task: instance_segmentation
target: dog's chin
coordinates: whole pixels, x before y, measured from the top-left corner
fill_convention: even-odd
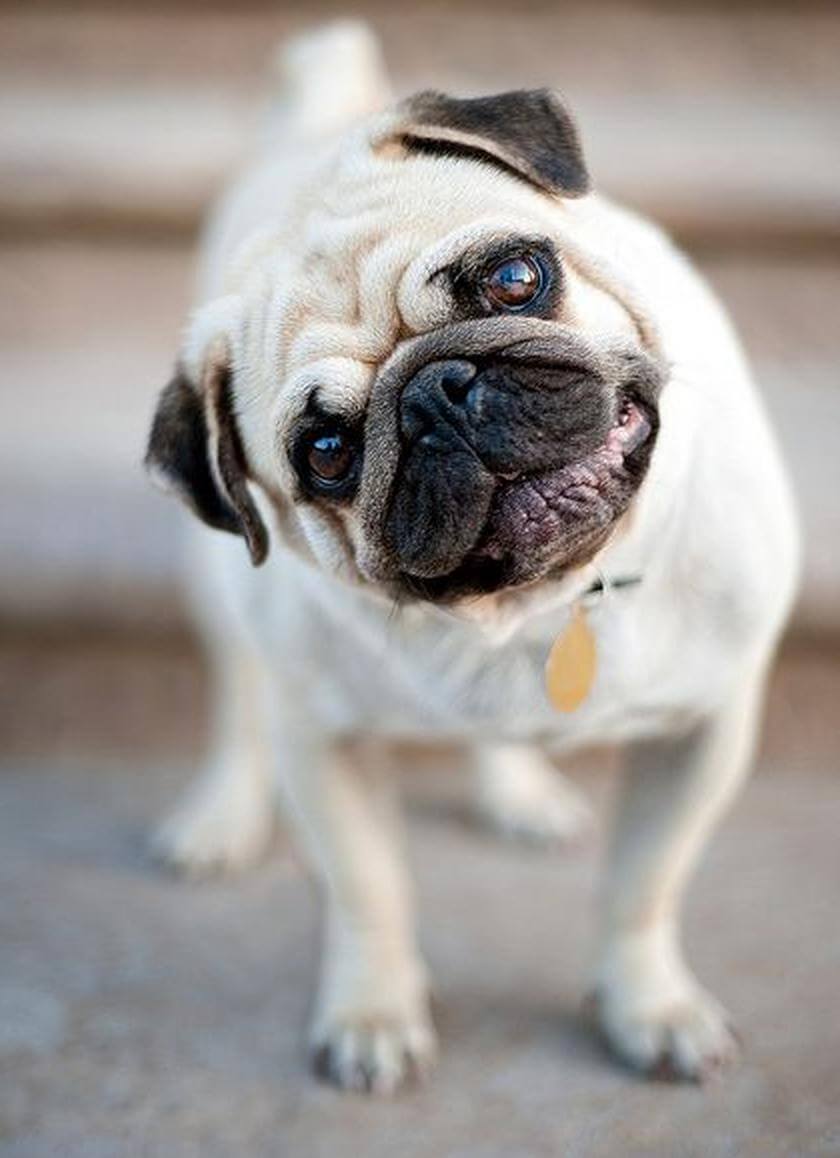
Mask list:
[[[535,474],[499,480],[487,519],[477,541],[454,569],[442,576],[427,577],[401,572],[394,587],[398,597],[447,604],[529,586],[548,580],[558,580],[591,560],[605,544],[617,523],[627,511],[643,479],[656,431],[656,415],[641,402],[627,397],[605,442],[585,457],[573,463]]]

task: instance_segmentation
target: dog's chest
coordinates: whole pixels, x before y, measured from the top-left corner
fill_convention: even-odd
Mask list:
[[[472,625],[408,620],[381,625],[356,621],[353,647],[337,647],[337,637],[322,640],[326,655],[319,684],[317,712],[328,726],[338,731],[364,729],[391,736],[537,741],[561,749],[596,743],[612,743],[670,730],[702,708],[703,697],[715,687],[716,645],[711,638],[679,636],[679,615],[660,613],[651,626],[643,606],[615,597],[614,606],[595,609],[590,618],[596,642],[597,668],[592,691],[574,712],[561,713],[551,706],[546,693],[545,664],[554,638],[566,628],[569,613],[564,611],[503,643],[493,642]]]

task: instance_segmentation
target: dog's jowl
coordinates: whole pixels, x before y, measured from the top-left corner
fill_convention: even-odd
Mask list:
[[[205,774],[155,839],[161,856],[189,872],[241,869],[264,853],[280,799],[323,886],[326,934],[310,1043],[317,1072],[343,1087],[387,1093],[432,1066],[437,1048],[394,807],[393,740],[442,740],[461,745],[474,778],[476,814],[503,833],[562,843],[591,823],[586,804],[553,767],[557,757],[595,742],[622,745],[626,763],[591,986],[601,1030],[618,1058],[643,1071],[696,1080],[733,1058],[735,1041],[727,1014],[692,975],[679,946],[680,906],[694,864],[750,764],[765,676],[794,592],[798,549],[787,485],[760,403],[727,319],[701,278],[656,228],[595,193],[581,142],[566,104],[546,89],[465,99],[429,92],[394,105],[373,40],[363,27],[342,23],[295,42],[262,150],[221,202],[205,233],[200,298],[153,423],[146,462],[197,514],[188,583],[216,676],[215,739]]]

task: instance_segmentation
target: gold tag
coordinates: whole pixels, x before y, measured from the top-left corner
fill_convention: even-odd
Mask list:
[[[564,632],[555,640],[547,661],[545,675],[548,698],[557,710],[568,713],[576,710],[587,698],[592,688],[596,676],[597,658],[595,638],[587,620],[585,610],[578,604],[573,610],[570,621]]]

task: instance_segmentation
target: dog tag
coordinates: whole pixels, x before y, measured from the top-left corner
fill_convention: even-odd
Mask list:
[[[555,640],[547,661],[545,674],[548,699],[557,710],[566,713],[575,711],[588,697],[594,682],[596,672],[597,656],[595,639],[582,606],[578,603],[573,610],[570,621],[564,632]]]

